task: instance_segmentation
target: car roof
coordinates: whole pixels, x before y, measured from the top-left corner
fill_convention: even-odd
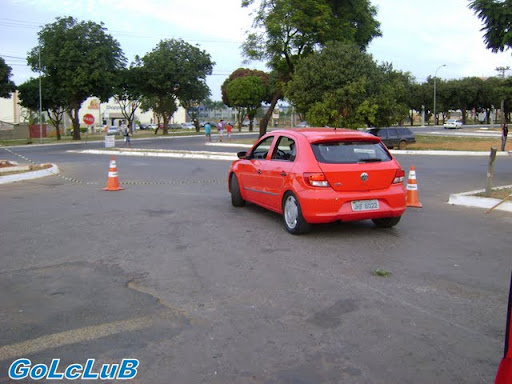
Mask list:
[[[361,140],[377,142],[381,140],[375,136],[365,132],[350,129],[336,128],[294,128],[296,129],[284,130],[274,130],[268,134],[287,134],[294,133],[303,136],[308,142],[313,143],[329,141],[348,140],[354,140],[356,141]]]

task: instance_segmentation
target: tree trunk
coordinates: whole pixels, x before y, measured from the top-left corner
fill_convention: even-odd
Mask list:
[[[493,185],[493,181],[495,165],[496,155],[497,149],[493,147],[491,147],[489,160],[487,176],[487,182],[485,190],[485,195],[486,197],[490,197]]]
[[[60,122],[57,122],[56,126],[55,124],[56,130],[57,140],[61,140],[60,126]]]
[[[274,94],[269,108],[264,116],[260,121],[259,128],[259,137],[261,137],[265,134],[267,129],[268,123],[272,115],[274,109],[278,101],[282,98],[283,94],[281,88],[274,93]]]
[[[171,116],[168,116],[167,113],[163,113],[162,116],[163,123],[162,134],[164,135],[168,135],[168,127],[169,121]]]
[[[80,132],[79,111],[79,107],[80,109],[79,105],[77,108],[71,108],[70,112],[69,114],[72,121],[73,129],[73,140],[81,140]]]

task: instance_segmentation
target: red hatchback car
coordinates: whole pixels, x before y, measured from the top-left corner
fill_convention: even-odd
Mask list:
[[[272,131],[259,139],[249,152],[238,152],[239,159],[233,162],[228,174],[228,184],[233,206],[244,206],[246,201],[256,204],[283,215],[284,225],[288,232],[295,234],[307,232],[313,223],[326,223],[338,221],[352,221],[370,219],[379,227],[391,227],[397,224],[406,208],[406,192],[403,185],[404,171],[382,143],[380,139],[370,134],[353,130],[322,128],[301,129]]]

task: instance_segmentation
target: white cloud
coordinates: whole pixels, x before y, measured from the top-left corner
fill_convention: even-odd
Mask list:
[[[412,72],[419,81],[424,81],[429,76],[433,76],[437,68],[443,64],[447,66],[438,71],[438,76],[447,79],[471,76],[494,76],[496,66],[507,65],[512,61],[510,52],[495,54],[486,49],[483,39],[482,25],[480,21],[468,7],[468,0],[431,0],[427,2],[421,3],[404,0],[374,0],[373,4],[377,5],[379,9],[377,19],[381,21],[383,37],[373,40],[369,50],[377,61],[391,61],[396,69]]]

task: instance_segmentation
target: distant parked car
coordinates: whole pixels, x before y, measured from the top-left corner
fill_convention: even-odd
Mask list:
[[[120,133],[119,127],[115,126],[109,126],[107,131],[107,135],[119,135]]]
[[[295,126],[298,128],[307,128],[311,126],[305,121],[303,121],[299,123]]]
[[[189,122],[184,122],[186,123],[182,123],[181,126],[182,129],[196,129],[195,125],[193,124],[195,123]]]
[[[445,122],[444,127],[446,129],[453,129],[462,128],[463,124],[461,120],[455,119],[449,119]]]
[[[408,144],[414,143],[416,142],[414,133],[408,128],[402,127],[392,127],[388,128],[373,128],[367,131],[375,136],[379,137],[386,146],[391,149],[397,147],[401,150],[405,150]]]

